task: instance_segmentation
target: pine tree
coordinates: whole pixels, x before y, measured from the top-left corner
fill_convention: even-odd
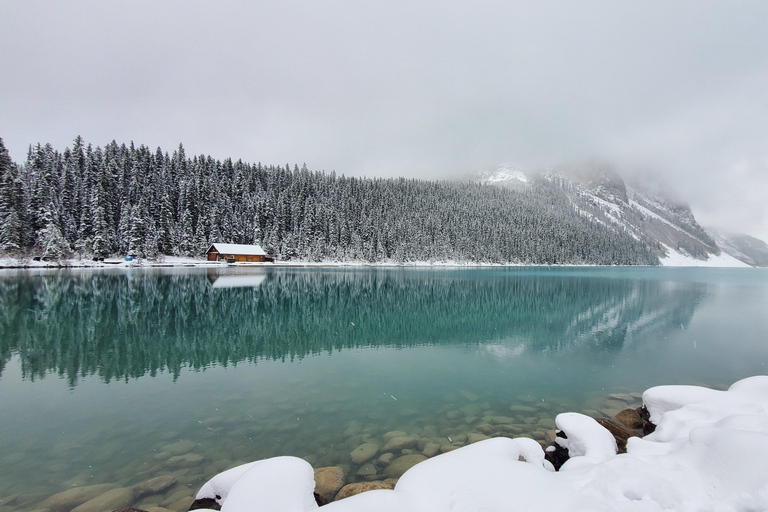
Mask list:
[[[1,137],[0,139],[0,250],[13,253],[21,251],[24,247],[23,234],[23,190],[17,166],[12,161]]]

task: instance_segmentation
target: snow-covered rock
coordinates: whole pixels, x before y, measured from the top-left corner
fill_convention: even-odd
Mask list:
[[[741,380],[724,392],[691,386],[662,386],[646,390],[644,399],[653,419],[659,422],[656,432],[643,438],[629,438],[626,454],[616,455],[616,445],[611,435],[592,419],[574,412],[557,416],[557,426],[565,431],[571,458],[557,474],[544,458],[542,447],[531,439],[496,438],[484,440],[419,463],[407,471],[392,490],[381,489],[362,493],[327,505],[326,512],[412,512],[553,510],[562,511],[739,511],[768,510],[768,475],[763,464],[768,457],[768,375]],[[197,497],[219,497],[223,512],[243,512],[254,510],[309,511],[317,507],[311,495],[314,485],[311,466],[294,457],[279,457],[237,467],[214,477],[202,487]]]

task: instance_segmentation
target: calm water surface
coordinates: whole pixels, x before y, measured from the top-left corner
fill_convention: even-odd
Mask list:
[[[69,487],[107,482],[128,487],[155,475],[174,474],[179,480],[172,495],[147,498],[140,505],[157,505],[187,491],[191,496],[203,481],[234,464],[276,455],[297,455],[317,466],[342,465],[353,479],[385,479],[381,467],[361,476],[348,454],[363,441],[381,442],[385,432],[399,429],[413,436],[456,445],[479,425],[494,424],[494,435],[527,435],[546,442],[556,413],[572,410],[608,415],[622,404],[605,400],[610,393],[636,393],[658,384],[703,384],[722,388],[745,376],[768,373],[768,272],[758,269],[554,268],[455,269],[219,269],[88,271],[4,271],[0,276],[0,506],[31,510],[44,498]]]

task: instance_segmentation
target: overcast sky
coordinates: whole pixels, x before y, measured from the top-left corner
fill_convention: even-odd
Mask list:
[[[188,153],[276,164],[297,164],[348,175],[452,177],[505,164],[533,170],[597,159],[613,164],[620,173],[666,182],[691,205],[700,223],[734,229],[768,239],[768,3],[764,1],[499,1],[243,1],[237,2],[0,0],[0,134],[15,161],[24,161],[29,143],[49,142],[61,151],[78,134],[95,145],[130,141],[171,151],[182,141]]]

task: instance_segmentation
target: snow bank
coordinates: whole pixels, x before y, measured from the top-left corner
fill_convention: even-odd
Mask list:
[[[401,477],[394,490],[369,491],[325,506],[326,512],[408,512],[548,510],[565,511],[745,511],[768,510],[768,472],[763,464],[768,457],[768,376],[757,376],[737,382],[726,392],[690,386],[664,386],[648,389],[643,398],[659,428],[652,435],[628,440],[627,453],[617,455],[614,439],[593,419],[574,413],[560,414],[555,421],[568,437],[561,441],[572,457],[556,474],[545,460],[543,450],[534,440],[498,438],[482,441],[433,458],[414,466]],[[312,468],[305,461],[291,457],[278,457],[235,468],[214,477],[201,488],[197,498],[220,496],[223,512],[269,511],[302,512],[314,509]]]
[[[719,255],[709,254],[706,260],[697,259],[677,251],[668,246],[664,245],[667,252],[667,256],[659,258],[661,266],[674,267],[725,267],[750,268],[751,266],[723,252]]]

